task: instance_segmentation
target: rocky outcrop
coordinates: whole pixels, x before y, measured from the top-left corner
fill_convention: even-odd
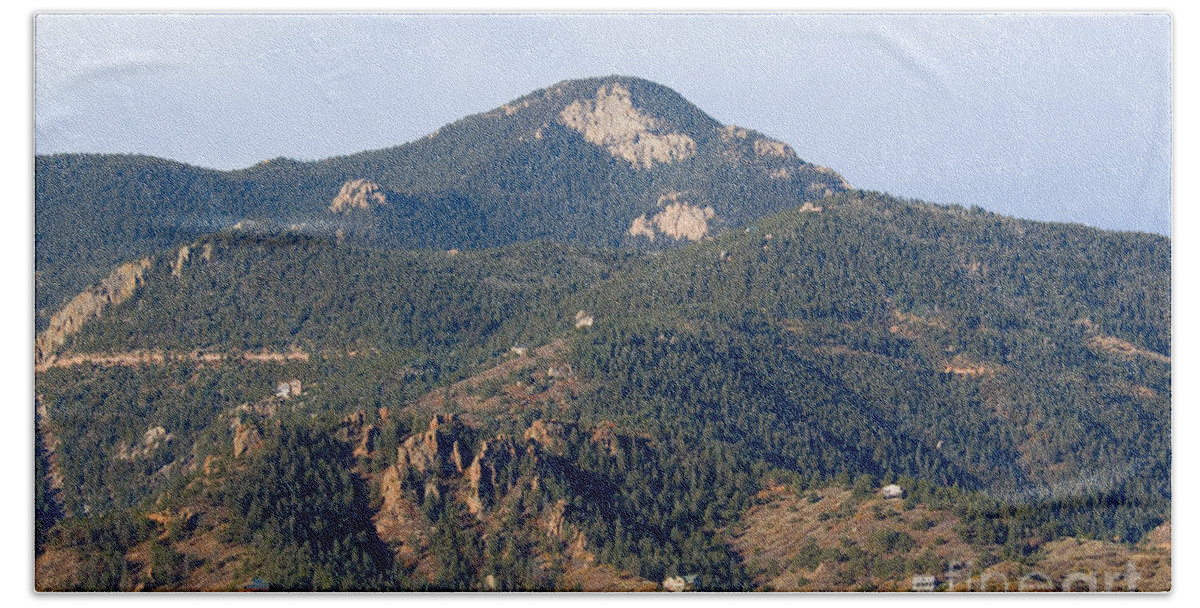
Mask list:
[[[708,220],[715,218],[715,212],[711,206],[702,208],[682,202],[676,202],[668,205],[651,220],[659,231],[677,241],[686,238],[692,241],[698,241],[709,233]]]
[[[595,426],[592,431],[591,440],[592,443],[610,455],[616,455],[619,448],[618,438],[615,431],[616,427],[615,423],[608,421],[603,421]]]
[[[1095,350],[1128,358],[1143,357],[1150,360],[1169,364],[1172,359],[1162,354],[1138,347],[1132,343],[1112,336],[1097,334],[1088,339],[1088,346]]]
[[[575,328],[579,329],[587,327],[592,327],[594,323],[594,316],[580,309],[575,316]]]
[[[169,433],[161,426],[155,426],[149,428],[144,434],[141,441],[128,446],[122,445],[117,454],[119,460],[131,461],[146,457],[173,439],[173,435]]]
[[[633,106],[629,90],[616,82],[610,86],[601,86],[594,100],[577,100],[565,107],[558,117],[562,124],[582,134],[586,141],[604,148],[613,156],[628,161],[634,169],[650,169],[655,162],[666,164],[691,157],[696,153],[696,142],[686,134],[674,132],[662,132],[658,119],[643,113]]]
[[[375,527],[380,539],[392,546],[398,559],[410,567],[418,560],[422,547],[426,542],[425,528],[416,503],[403,491],[403,482],[394,466],[385,470],[380,481],[381,507],[374,519]]]
[[[558,456],[565,455],[567,448],[567,427],[563,422],[553,421],[535,420],[532,424],[524,433],[524,439],[537,445],[546,452]]]
[[[347,212],[353,209],[369,210],[373,206],[387,205],[386,196],[379,185],[366,179],[357,179],[345,182],[331,204],[329,210],[334,213]]]
[[[352,446],[352,454],[358,458],[367,458],[374,455],[374,447],[379,435],[379,430],[374,424],[368,423],[365,411],[359,411],[344,418],[336,436],[341,440]],[[386,408],[381,408],[381,419]]]
[[[80,293],[58,312],[53,315],[46,329],[35,338],[35,366],[47,362],[54,357],[58,350],[70,336],[78,332],[88,320],[98,317],[107,306],[120,304],[130,298],[143,283],[145,274],[150,267],[150,258],[144,258],[138,261],[120,265],[97,284]]]
[[[443,415],[439,414],[433,417],[427,431],[422,434],[409,437],[399,447],[396,467],[399,477],[403,480],[414,474],[422,477],[427,473],[442,476],[447,476],[464,473],[464,461],[469,461],[470,454],[464,441],[460,446],[459,434],[464,424],[455,414]]]
[[[516,465],[519,455],[515,444],[509,436],[502,435],[481,444],[478,454],[465,473],[469,485],[465,500],[470,512],[477,515],[494,505],[499,496],[505,493],[508,488],[508,472]]]
[[[683,192],[669,192],[659,198],[658,205],[662,210],[648,220],[645,213],[633,221],[627,233],[632,236],[643,235],[653,241],[656,235],[655,230],[677,241],[685,238],[692,241],[697,241],[709,234],[710,230],[708,221],[716,217],[715,211],[711,206],[701,207],[692,204],[683,199]]]
[[[180,248],[175,262],[172,266],[172,275],[176,277],[181,277],[184,264],[189,260],[191,248],[187,245],[185,245]]]
[[[656,235],[651,222],[647,219],[645,213],[633,220],[627,232],[629,236],[646,236],[650,241],[654,241]]]
[[[200,247],[199,262],[211,262],[213,251],[211,243],[203,243],[193,242],[192,244],[181,246],[172,265],[172,276],[182,278],[185,265],[190,263],[194,264],[192,258],[196,247]]]
[[[790,147],[783,143],[778,141],[762,138],[754,141],[754,150],[757,156],[770,156],[782,158],[795,158],[795,154]]]
[[[241,417],[236,417],[232,420],[231,424],[234,435],[233,440],[233,454],[235,458],[240,457],[261,446],[263,442],[263,436],[261,431],[255,423],[247,421],[243,421]]]

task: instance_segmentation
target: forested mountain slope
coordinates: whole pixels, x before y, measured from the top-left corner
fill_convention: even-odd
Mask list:
[[[711,589],[890,589],[923,572],[968,567],[963,573],[1061,571],[1064,555],[1131,555],[1154,569],[1155,586],[1168,585],[1171,484],[1171,243],[1166,237],[1022,220],[851,189],[835,172],[801,161],[788,146],[739,127],[723,126],[665,87],[631,77],[562,82],[399,147],[313,162],[278,159],[238,171],[215,171],[137,156],[60,155],[37,158],[36,519],[37,585],[46,589],[659,589],[667,579]],[[903,504],[878,495],[885,483],[903,487]],[[797,545],[763,548],[793,526]]]
[[[37,157],[35,221],[38,329],[65,301],[119,263],[250,219],[269,229],[290,227],[309,234],[336,235],[381,247],[479,248],[540,238],[586,245],[660,246],[701,237],[848,187],[834,171],[803,162],[789,146],[752,131],[720,124],[668,88],[633,77],[607,77],[564,82],[530,94],[494,110],[457,121],[420,140],[392,148],[313,162],[273,159],[239,171],[215,171],[145,156],[59,155]]]
[[[56,507],[72,521],[185,501],[194,512],[225,513],[229,495],[195,495],[197,486],[226,487],[250,462],[238,456],[279,430],[337,436],[348,415],[375,429],[342,436],[357,457],[337,456],[342,466],[361,471],[376,526],[361,529],[364,556],[380,541],[393,552],[346,585],[485,589],[501,571],[512,586],[556,587],[599,562],[608,582],[698,572],[709,588],[749,588],[755,584],[724,533],[772,482],[803,489],[861,481],[947,489],[938,503],[955,505],[963,542],[988,554],[1032,564],[1041,542],[1076,535],[1134,542],[1170,518],[1170,326],[1169,242],[1161,237],[1040,223],[859,193],[832,196],[683,248],[637,253],[537,242],[476,251],[386,251],[288,231],[226,230],[152,256],[133,297],[104,309],[46,362],[37,382],[62,497]],[[432,416],[465,415],[437,454],[453,448],[460,460],[414,474],[412,451]],[[513,575],[486,539],[507,530],[558,567]],[[270,571],[282,587],[318,585],[311,572],[349,557],[331,548],[307,555],[316,570]],[[509,437],[554,445],[552,457],[488,459]],[[479,474],[466,471],[475,458],[495,469],[495,511],[478,510]],[[255,510],[231,546],[248,541],[273,515]],[[277,383],[294,377],[303,388],[300,398],[272,396]],[[212,530],[240,530],[235,513],[211,521]],[[573,532],[545,536],[545,518],[569,523]],[[413,536],[422,517],[445,537]],[[452,544],[465,561],[445,561]]]

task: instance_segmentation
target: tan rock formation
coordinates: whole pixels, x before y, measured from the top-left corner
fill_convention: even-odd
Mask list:
[[[506,467],[514,463],[518,457],[516,446],[508,436],[502,435],[482,443],[477,456],[465,472],[469,485],[469,491],[464,499],[470,512],[477,515],[494,504],[497,497],[503,492],[505,484],[502,474]]]
[[[356,457],[363,458],[372,456],[374,445],[379,435],[379,431],[376,426],[367,422],[365,411],[358,411],[344,418],[337,435],[339,439],[348,443],[353,446],[352,454]]]
[[[559,117],[561,123],[583,135],[586,141],[605,148],[613,157],[624,159],[635,168],[650,169],[655,162],[666,164],[693,156],[696,149],[695,141],[686,134],[673,132],[661,133],[658,119],[643,113],[633,106],[629,90],[619,84],[614,84],[610,87],[602,85],[594,100],[576,100],[563,109]]]
[[[240,457],[261,446],[263,442],[262,432],[257,425],[251,422],[245,422],[239,417],[235,417],[231,423],[234,432],[233,445],[233,454],[235,458]]]
[[[627,233],[631,236],[636,236],[640,235],[645,236],[652,241],[655,239],[655,233],[651,223],[647,219],[644,213],[641,217],[635,218],[630,227]]]
[[[189,260],[190,254],[190,248],[187,244],[180,248],[175,262],[172,267],[172,275],[176,277],[181,277],[183,265]]]
[[[682,192],[672,191],[659,197],[657,204],[662,210],[648,220],[644,214],[633,221],[627,233],[632,236],[642,235],[654,240],[657,231],[678,241],[684,238],[695,241],[709,234],[708,220],[716,217],[715,211],[710,205],[702,208],[686,201]]]
[[[48,361],[66,341],[68,337],[78,332],[88,320],[98,317],[106,306],[119,304],[130,298],[143,283],[145,272],[150,268],[150,258],[144,258],[136,262],[127,263],[119,266],[97,284],[80,293],[58,312],[53,315],[46,329],[35,338],[35,366]]]
[[[686,238],[693,241],[699,240],[709,233],[708,220],[715,217],[715,212],[712,207],[701,208],[682,202],[668,204],[661,212],[654,216],[652,221],[659,231],[675,240]]]
[[[617,453],[619,446],[615,431],[616,427],[615,423],[608,421],[603,421],[595,426],[592,432],[591,442],[599,447],[611,455],[615,455]]]
[[[546,421],[538,419],[534,421],[530,427],[524,432],[524,440],[536,443],[546,452],[562,456],[566,451],[567,427],[560,421]]]
[[[425,433],[409,437],[399,446],[396,468],[401,479],[406,479],[411,472],[423,475],[427,472],[442,475],[461,474],[464,469],[463,463],[470,456],[460,444],[456,432],[463,424],[456,415],[440,415],[435,415]]]
[[[392,467],[384,471],[380,485],[381,507],[374,519],[375,526],[380,539],[392,545],[398,558],[410,567],[419,559],[422,547],[426,542],[425,528],[421,523],[421,517],[415,502],[404,493],[402,479],[398,476],[396,468]]]
[[[728,142],[735,140],[743,140],[747,139],[750,133],[749,131],[732,124],[717,128],[722,140]]]
[[[592,327],[594,323],[594,316],[580,309],[575,316],[575,327],[578,328]]]
[[[144,434],[140,443],[136,442],[130,446],[122,446],[117,454],[117,458],[121,460],[132,461],[149,455],[163,445],[170,442],[173,438],[172,434],[167,432],[164,427],[160,426],[149,427]]]
[[[381,206],[386,204],[386,197],[379,185],[368,180],[362,179],[346,181],[328,209],[333,213],[346,212],[352,209],[369,210],[372,205]]]
[[[758,139],[754,141],[754,149],[756,154],[760,156],[771,156],[783,158],[794,158],[795,154],[790,147],[783,143],[778,141],[767,139]]]

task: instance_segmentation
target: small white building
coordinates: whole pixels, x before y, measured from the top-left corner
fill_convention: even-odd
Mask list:
[[[904,497],[904,490],[898,485],[893,484],[882,487],[881,491],[882,494],[885,499],[899,499]]]
[[[518,344],[511,347],[509,350],[519,356],[524,356],[528,353],[529,347],[527,344]]]

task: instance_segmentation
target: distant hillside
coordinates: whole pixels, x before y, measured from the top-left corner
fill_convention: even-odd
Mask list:
[[[1170,518],[1170,319],[1169,240],[1161,237],[1017,220],[983,212],[902,201],[876,194],[844,194],[773,215],[708,240],[663,252],[595,249],[539,241],[476,251],[388,251],[285,231],[230,230],[152,255],[131,297],[105,307],[44,360],[37,379],[48,479],[58,480],[44,491],[70,523],[142,508],[183,495],[205,511],[228,498],[194,496],[198,474],[210,488],[230,488],[218,470],[280,425],[335,437],[345,416],[391,417],[386,435],[346,437],[347,449],[372,451],[371,461],[338,461],[367,472],[365,492],[386,492],[380,467],[404,461],[396,446],[422,436],[431,417],[465,415],[461,438],[438,444],[437,454],[455,447],[463,467],[490,442],[523,436],[538,419],[563,433],[554,470],[519,464],[495,478],[514,488],[538,480],[539,493],[508,496],[533,518],[560,517],[585,537],[590,563],[561,535],[538,550],[571,567],[527,572],[506,584],[560,587],[574,569],[593,562],[613,585],[694,573],[710,588],[748,589],[765,582],[753,561],[723,535],[777,478],[802,488],[898,482],[954,492],[957,547],[1028,565],[1041,543],[1072,536],[1135,543]],[[444,542],[482,543],[498,529],[518,535],[528,552],[543,541],[528,519],[505,520],[502,513],[471,519],[471,478],[455,466],[402,482],[404,531],[436,527]],[[400,587],[442,584],[486,589],[490,558],[484,549],[466,562],[442,562],[431,538],[405,541],[379,534],[406,566]],[[301,397],[272,397],[279,383],[296,379]],[[609,432],[629,438],[620,450],[597,450]],[[307,581],[302,574],[272,571],[280,580]],[[421,512],[435,489],[441,506]],[[603,497],[591,493],[589,483],[610,488]],[[365,506],[379,518],[383,502]]]
[[[38,328],[68,299],[117,264],[250,218],[267,227],[293,227],[311,234],[335,235],[382,247],[463,249],[502,245],[537,238],[588,245],[658,247],[705,236],[849,187],[835,172],[802,161],[789,146],[752,131],[719,123],[666,87],[627,76],[568,81],[532,93],[492,111],[458,120],[425,138],[398,147],[307,163],[278,158],[238,171],[214,171],[144,156],[56,155],[37,158],[35,221]]]

